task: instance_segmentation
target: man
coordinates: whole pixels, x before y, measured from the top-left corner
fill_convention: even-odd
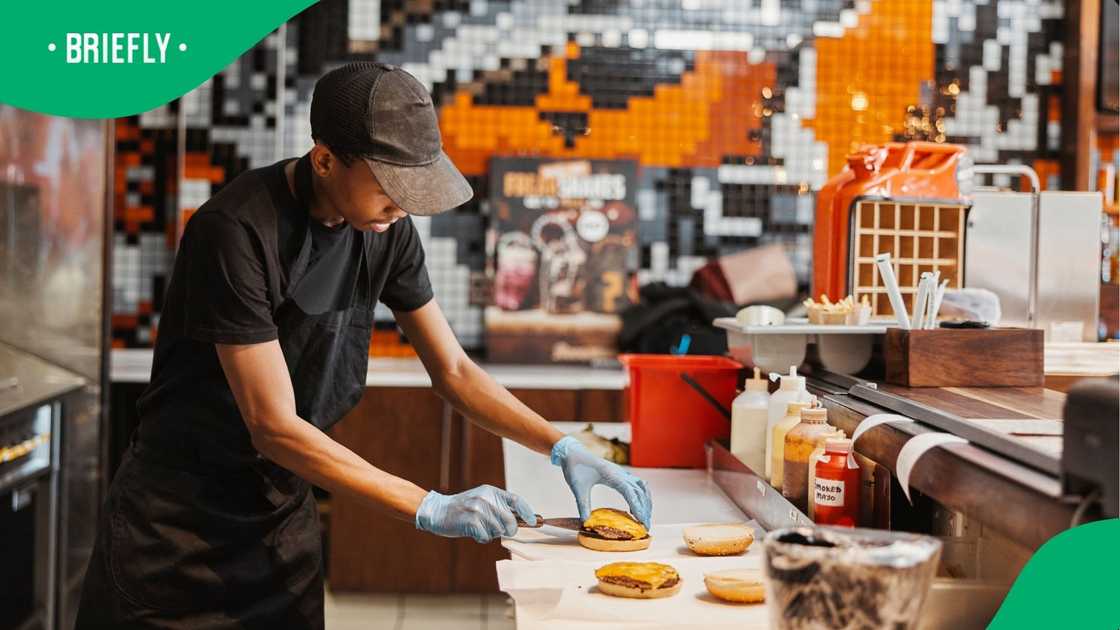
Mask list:
[[[487,485],[447,497],[381,471],[322,432],[355,406],[363,392],[375,302],[386,304],[414,346],[438,393],[482,427],[551,456],[572,489],[581,518],[588,516],[591,487],[602,482],[622,493],[636,517],[649,524],[652,502],[643,482],[562,434],[500,387],[466,356],[432,296],[420,242],[409,215],[431,215],[463,204],[472,190],[441,149],[437,119],[429,94],[417,80],[398,68],[372,63],[353,63],[328,73],[317,82],[310,113],[315,146],[308,155],[240,175],[200,208],[187,225],[170,282],[157,340],[151,384],[137,403],[142,422],[113,483],[84,586],[78,628],[323,628],[323,587],[318,523],[311,484],[353,501],[365,501],[432,534],[486,541],[515,534],[517,518],[533,524],[534,512],[523,498]]]

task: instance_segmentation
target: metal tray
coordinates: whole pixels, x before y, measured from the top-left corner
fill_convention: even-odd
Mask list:
[[[725,445],[717,440],[711,440],[705,445],[708,456],[708,473],[719,488],[749,517],[755,520],[767,531],[782,528],[814,525],[811,519],[791,503],[776,489],[731,453]]]

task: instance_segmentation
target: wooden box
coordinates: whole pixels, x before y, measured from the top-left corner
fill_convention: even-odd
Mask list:
[[[884,343],[887,383],[909,387],[970,387],[1003,386],[1031,387],[1042,386],[1044,381],[1043,349],[1044,337],[1042,330],[1015,328],[906,330],[898,328],[888,328]]]

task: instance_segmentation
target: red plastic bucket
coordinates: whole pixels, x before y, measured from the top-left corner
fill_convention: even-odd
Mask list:
[[[630,374],[627,401],[632,432],[630,455],[631,465],[642,467],[677,467],[702,468],[706,466],[704,445],[710,438],[729,438],[731,422],[680,376],[685,373],[726,408],[731,409],[742,364],[729,358],[716,356],[631,354],[618,357]]]

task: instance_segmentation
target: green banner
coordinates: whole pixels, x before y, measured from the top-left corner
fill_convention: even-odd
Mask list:
[[[1111,519],[1085,524],[1061,533],[1045,543],[1030,559],[1015,582],[988,629],[1000,630],[1051,629],[1065,628],[1115,630],[1120,627],[1120,578],[1116,577],[1120,563],[1120,519]]]
[[[42,113],[84,118],[118,117],[147,111],[183,95],[210,78],[284,22],[311,4],[312,0],[229,1],[195,0],[188,2],[47,0],[39,2],[7,2],[0,26],[0,54],[5,61],[0,90],[0,102]]]

